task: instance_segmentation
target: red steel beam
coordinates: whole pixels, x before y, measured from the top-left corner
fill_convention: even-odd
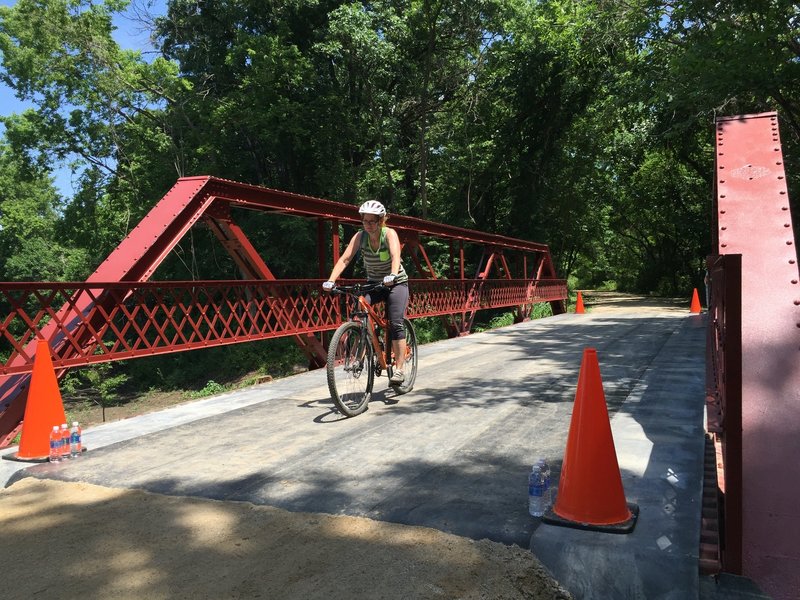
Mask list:
[[[229,205],[218,202],[205,214],[205,222],[234,259],[241,272],[248,279],[275,281],[275,277],[249,240],[242,229],[233,220],[230,214]],[[292,334],[297,344],[311,360],[312,366],[319,367],[324,366],[327,352],[322,343],[311,333],[305,332]],[[269,309],[287,328],[291,328],[292,315],[283,311],[277,303],[269,302]]]
[[[800,437],[797,432],[800,421],[800,278],[780,140],[778,117],[776,112],[716,119],[716,186],[717,192],[715,241],[720,255],[741,254],[741,424],[726,422],[724,428],[741,426],[741,481],[739,487],[726,485],[726,496],[741,494],[741,573],[755,580],[765,592],[774,597],[795,597],[800,587],[800,551],[795,534],[800,531],[800,514],[796,509],[800,486]],[[736,556],[728,558],[734,573],[739,567]]]
[[[227,200],[231,205],[255,210],[277,212],[291,215],[335,219],[347,224],[360,225],[360,221],[356,206],[343,203],[210,177],[187,178],[204,181],[203,190],[219,199]],[[549,253],[549,247],[545,244],[527,241],[496,234],[481,232],[401,215],[390,215],[391,227],[400,230],[414,232],[418,235],[446,239],[454,239],[478,245],[492,244],[506,248],[520,251]]]

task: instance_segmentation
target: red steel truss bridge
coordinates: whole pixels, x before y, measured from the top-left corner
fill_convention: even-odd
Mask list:
[[[312,368],[326,364],[325,332],[335,329],[344,318],[338,297],[321,293],[321,283],[341,252],[340,226],[360,224],[356,206],[205,176],[180,179],[84,283],[0,283],[0,352],[11,353],[0,369],[0,448],[9,445],[21,426],[38,339],[48,340],[58,377],[73,367],[287,336],[292,336],[308,357]],[[441,316],[450,336],[468,334],[478,310],[513,306],[518,320],[525,320],[536,303],[549,302],[555,315],[565,311],[566,281],[557,278],[547,245],[392,214],[391,224],[398,232],[412,277],[409,318]],[[238,208],[316,220],[319,279],[278,279],[234,219]],[[243,276],[243,280],[213,281],[150,281],[151,275],[197,222],[202,222],[215,234]],[[449,273],[436,273],[425,244],[449,245]],[[477,264],[468,264],[470,256],[481,255]]]

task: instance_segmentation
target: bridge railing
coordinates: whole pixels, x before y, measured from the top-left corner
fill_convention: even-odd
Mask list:
[[[344,319],[340,298],[323,292],[319,280],[245,281],[41,283],[0,283],[0,356],[8,356],[0,368],[0,376],[31,373],[33,367],[35,339],[46,339],[50,344],[56,371],[87,365],[287,336],[314,334],[335,329]],[[560,300],[567,296],[566,281],[557,279],[523,280],[508,279],[441,280],[412,280],[408,314],[410,318],[462,314],[486,309],[525,306]]]

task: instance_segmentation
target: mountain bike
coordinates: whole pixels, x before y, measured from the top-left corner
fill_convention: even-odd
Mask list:
[[[331,293],[345,295],[350,299],[349,317],[334,333],[329,346],[327,361],[327,378],[330,394],[340,412],[351,418],[366,411],[371,396],[375,378],[385,372],[388,377],[392,376],[395,364],[390,337],[390,330],[385,315],[378,313],[366,300],[364,294],[385,289],[382,283],[362,283],[353,285],[342,285],[332,288]],[[397,395],[408,393],[413,389],[417,368],[417,340],[414,328],[410,320],[405,317],[403,324],[405,330],[406,354],[403,370],[405,377],[401,384],[389,384]]]

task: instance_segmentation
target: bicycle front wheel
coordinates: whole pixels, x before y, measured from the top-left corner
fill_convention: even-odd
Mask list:
[[[334,334],[330,343],[327,361],[327,380],[331,397],[341,413],[350,417],[360,414],[367,409],[374,382],[373,350],[365,330],[359,323],[348,322],[341,325]]]
[[[418,361],[417,346],[417,339],[414,327],[409,319],[405,318],[403,322],[404,326],[406,343],[406,355],[403,370],[405,378],[402,384],[395,387],[398,394],[404,394],[410,392],[413,388],[416,378]]]

